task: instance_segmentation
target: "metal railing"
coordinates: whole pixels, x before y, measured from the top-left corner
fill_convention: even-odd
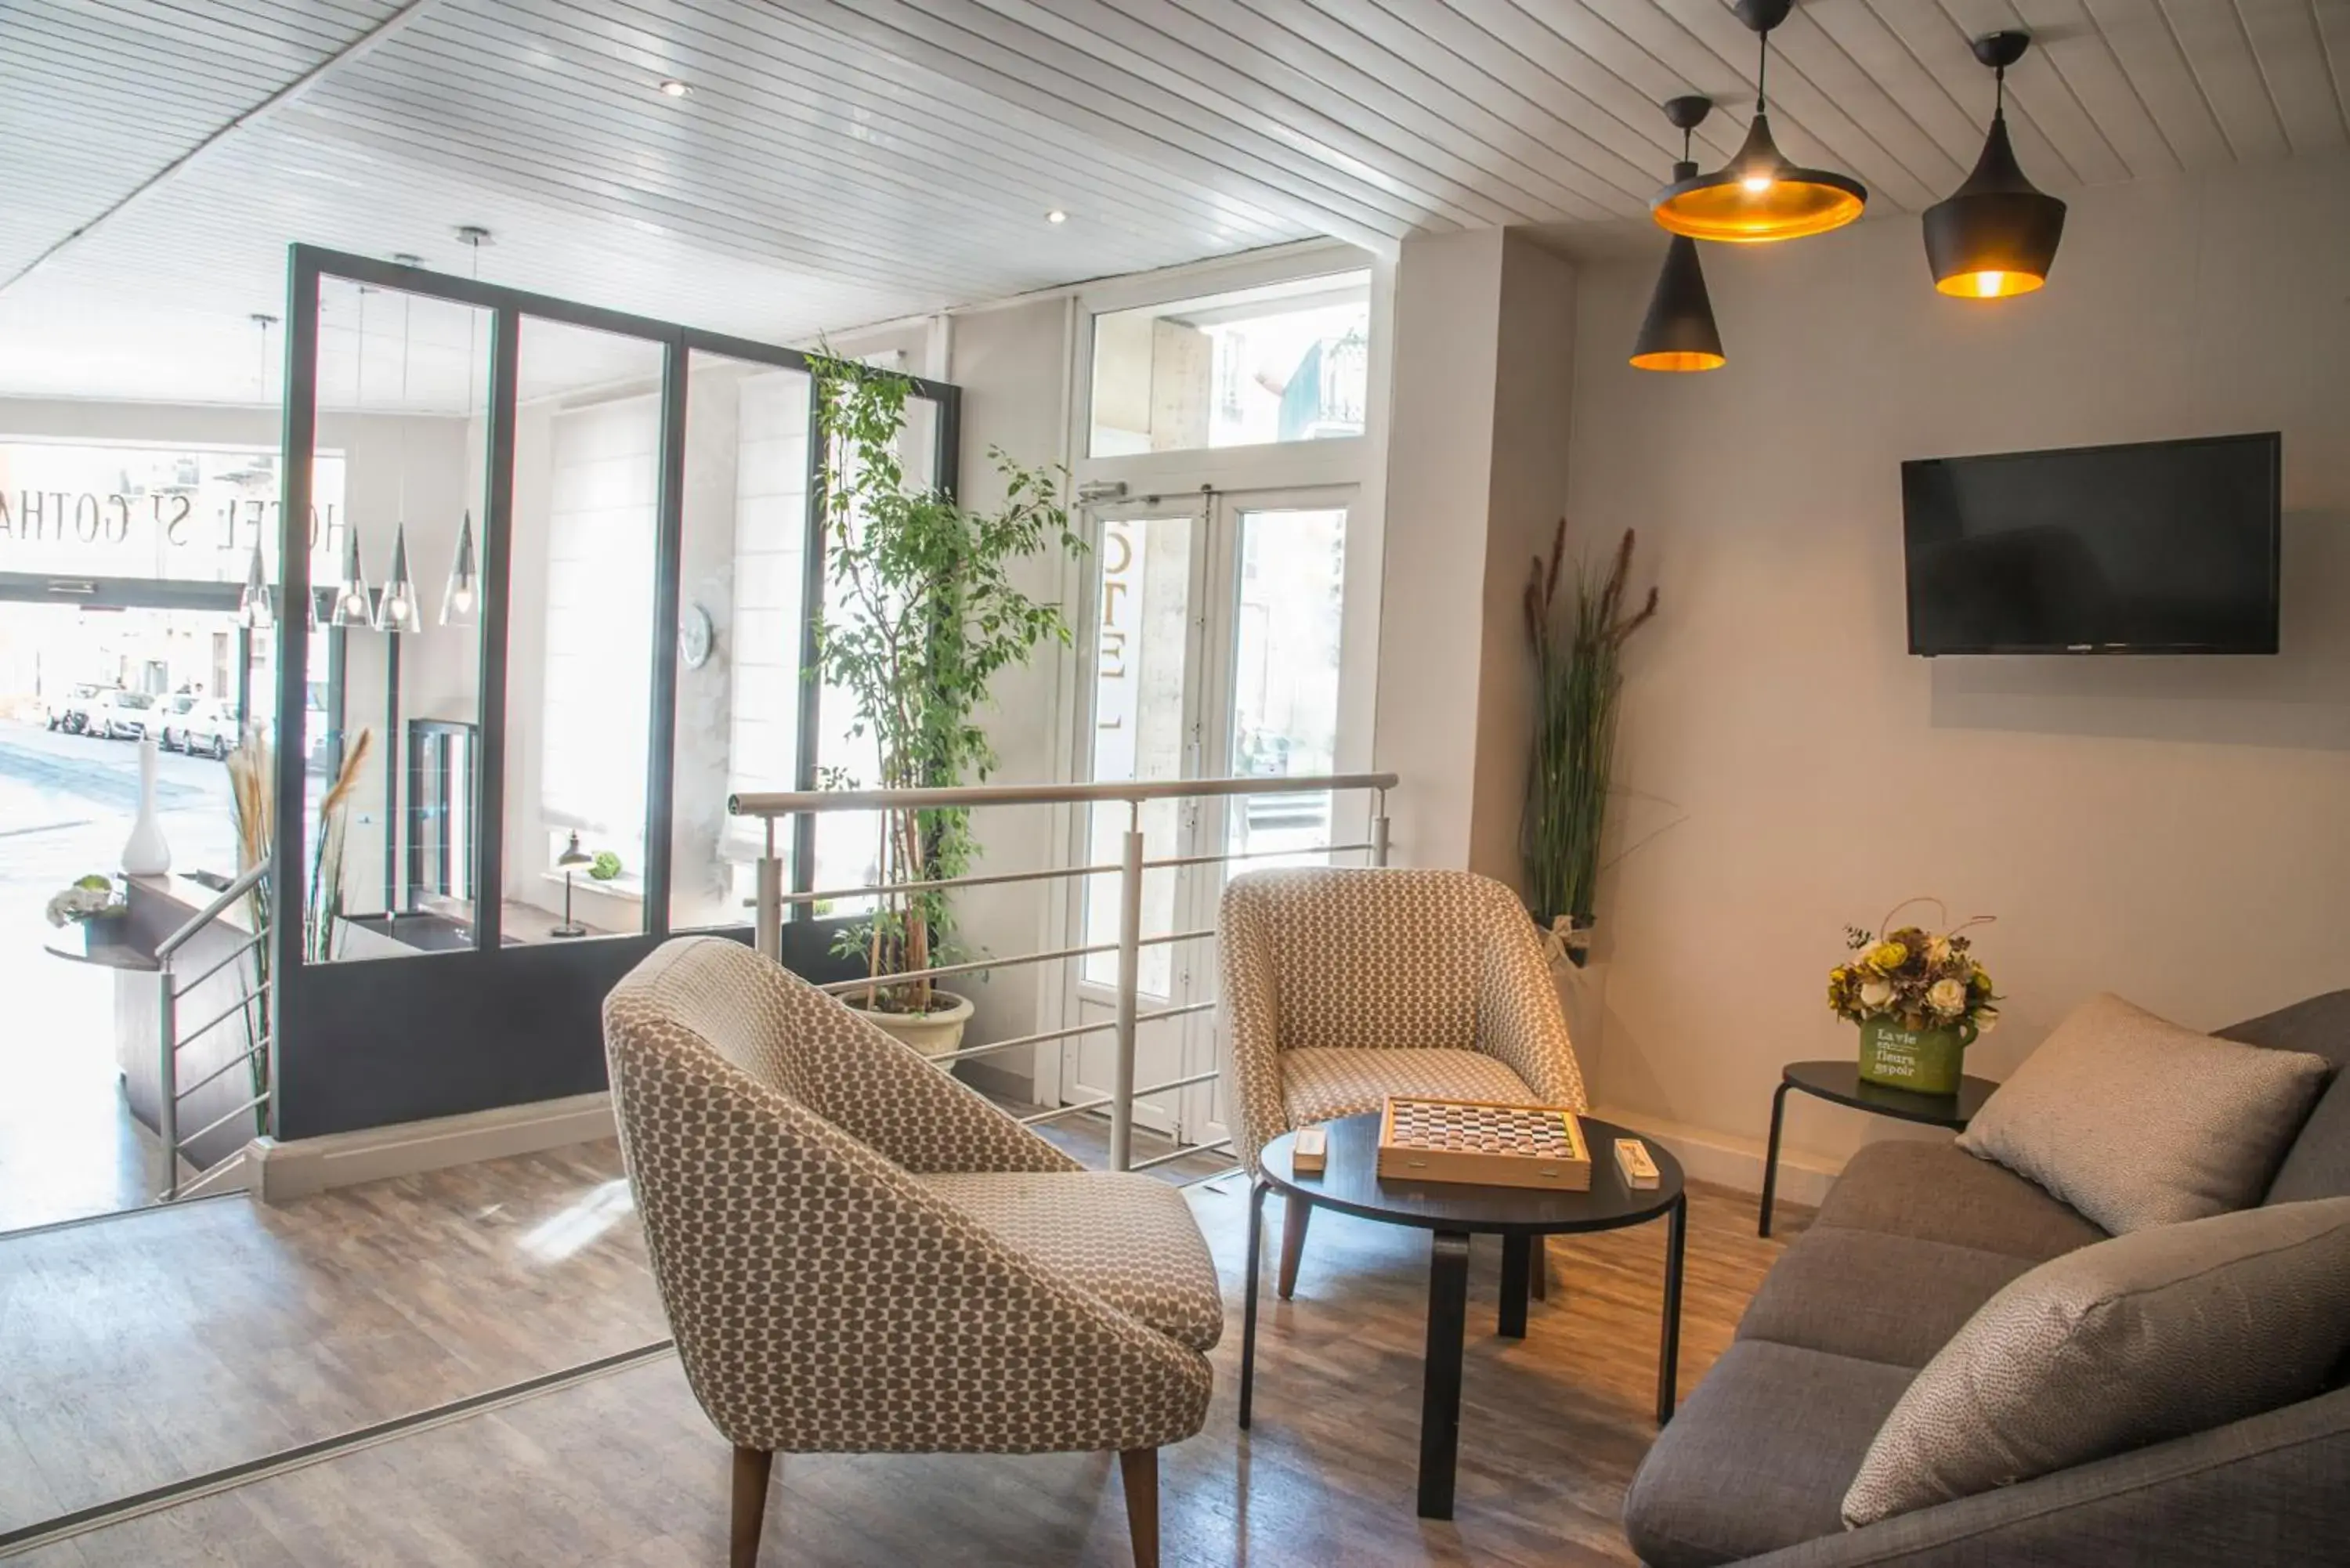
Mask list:
[[[165,1157],[164,1202],[195,1195],[245,1162],[250,1146],[209,1167],[183,1187],[180,1176],[181,1156],[199,1141],[238,1117],[262,1111],[268,1105],[274,1085],[265,1072],[252,1076],[255,1094],[183,1138],[179,1132],[181,1101],[241,1066],[250,1071],[257,1061],[266,1066],[270,1042],[262,982],[265,928],[249,934],[192,976],[182,977],[174,961],[183,948],[266,879],[271,865],[266,858],[228,884],[210,903],[158,944],[155,955],[159,969],[160,1060],[158,1128]],[[191,1084],[180,1084],[181,1051],[234,1018],[244,1022],[249,1044]],[[180,1031],[180,1002],[192,992],[222,972],[234,971],[238,999],[187,1033]]]
[[[1117,954],[1114,1017],[967,1046],[931,1058],[944,1072],[965,1060],[1113,1031],[1113,1074],[1110,1093],[1023,1116],[1030,1126],[1085,1113],[1105,1112],[1109,1121],[1109,1164],[1114,1170],[1144,1169],[1230,1147],[1230,1136],[1188,1144],[1139,1161],[1132,1158],[1135,1101],[1216,1082],[1221,1069],[1181,1075],[1166,1082],[1136,1085],[1138,1030],[1145,1023],[1211,1011],[1213,1000],[1144,1011],[1138,1006],[1143,950],[1212,938],[1214,927],[1144,935],[1142,877],[1150,871],[1283,857],[1362,853],[1372,866],[1387,864],[1389,833],[1385,794],[1399,783],[1393,773],[1061,784],[1002,784],[939,788],[737,794],[728,799],[731,815],[764,819],[764,844],[756,876],[756,942],[759,952],[780,961],[784,909],[850,898],[1112,876],[1118,877],[1118,940],[941,965],[880,978],[885,985],[1041,963],[1063,963],[1109,953]],[[1118,804],[1129,808],[1118,862],[785,893],[775,826],[779,818],[831,812]],[[1157,801],[1350,792],[1372,792],[1367,836],[1360,841],[1252,851],[1147,857],[1141,806]],[[862,977],[817,988],[834,995],[867,990],[876,981]]]

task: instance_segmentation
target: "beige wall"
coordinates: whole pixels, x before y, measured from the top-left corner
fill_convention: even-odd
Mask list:
[[[1846,922],[1872,924],[1905,897],[1939,894],[1955,915],[1997,914],[1980,950],[2008,997],[2007,1025],[1970,1054],[1971,1069],[2001,1077],[2084,995],[2109,988],[2190,1025],[2208,1028],[2350,980],[2350,167],[2338,159],[2081,192],[2046,292],[1987,306],[1940,298],[1930,288],[1914,218],[1884,217],[1814,241],[1704,257],[1731,364],[1708,376],[1651,376],[1624,365],[1657,263],[1611,263],[1583,273],[1570,490],[1576,536],[1590,548],[1633,524],[1663,590],[1662,618],[1632,645],[1618,782],[1653,797],[1621,800],[1612,826],[1621,844],[1654,833],[1604,879],[1599,902],[1608,1022],[1589,1069],[1603,1106],[1722,1141],[1761,1138],[1781,1063],[1850,1052],[1854,1032],[1825,1012],[1820,992]],[[2272,659],[1916,659],[1906,649],[1898,466],[1903,458],[2271,430],[2285,432],[2284,654]],[[1797,1099],[1789,1143],[1832,1164],[1886,1125]]]
[[[990,510],[1003,504],[1003,484],[987,453],[997,446],[1028,467],[1060,462],[1066,445],[1067,305],[1058,298],[955,317],[948,378],[962,389],[960,498],[974,509]],[[1026,666],[1004,670],[993,680],[993,704],[979,716],[1000,756],[995,778],[1009,783],[1066,777],[1068,747],[1061,689],[1066,661],[1048,645]],[[975,956],[1024,954],[1043,950],[1066,885],[1056,881],[968,889],[955,898],[962,940]],[[1041,1030],[1040,1012],[1064,981],[1062,965],[1026,965],[993,971],[977,983],[958,981],[978,1008],[968,1043],[1003,1039]],[[973,873],[1003,874],[1070,863],[1059,842],[1066,822],[1054,808],[1027,806],[976,812],[973,835],[983,848]],[[1066,606],[1074,620],[1083,567],[1055,550],[1017,566],[1014,579],[1033,597]],[[963,1074],[992,1089],[1025,1097],[1033,1082],[1032,1049],[1021,1048],[967,1064]]]
[[[1400,775],[1390,803],[1395,862],[1411,866],[1465,867],[1516,882],[1530,681],[1517,600],[1533,553],[1546,547],[1565,497],[1570,406],[1575,389],[1575,268],[1521,231],[1484,230],[1406,243],[1397,275],[1392,431],[1388,451],[1374,764]]]

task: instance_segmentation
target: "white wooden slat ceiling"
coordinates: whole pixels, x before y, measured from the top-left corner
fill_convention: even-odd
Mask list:
[[[1322,234],[1383,248],[1412,234],[1520,223],[1556,226],[1637,220],[1678,150],[1656,104],[1694,89],[1725,106],[1697,137],[1709,163],[1735,147],[1754,102],[1755,43],[1721,0],[11,0],[0,26],[0,392],[248,400],[257,358],[250,313],[282,308],[283,246],[296,239],[463,270],[456,224],[495,230],[484,276],[758,337],[801,340],[825,329]],[[2022,26],[2040,41],[2010,78],[2012,128],[2026,168],[2051,190],[2350,148],[2350,0],[1806,0],[1773,40],[1773,122],[1791,154],[1858,174],[1880,212],[1917,211],[1959,182],[1980,146],[1991,83],[1966,47],[1974,33]],[[420,407],[463,395],[461,354],[411,381]],[[587,379],[601,363],[584,348],[566,373]]]

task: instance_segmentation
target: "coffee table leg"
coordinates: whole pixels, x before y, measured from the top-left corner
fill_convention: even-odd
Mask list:
[[[1783,1081],[1774,1093],[1760,1208],[1759,1237],[1767,1238],[1772,1234],[1776,1180],[1784,1106],[1791,1085]]]
[[[1251,1184],[1242,1358],[1241,1364],[1238,1425],[1245,1430],[1251,1424],[1254,1353],[1260,1280],[1263,1206],[1270,1187],[1262,1180]]]
[[[1507,1338],[1523,1338],[1526,1333],[1533,1264],[1538,1239],[1522,1235],[1504,1235],[1500,1295],[1499,1335]]]
[[[1465,1334],[1470,1237],[1462,1232],[1439,1231],[1433,1235],[1429,1313],[1427,1330],[1419,1484],[1418,1512],[1423,1518],[1450,1519],[1453,1512]]]
[[[1687,1214],[1686,1194],[1677,1199],[1669,1213],[1657,1417],[1659,1428],[1669,1423],[1677,1407],[1677,1376]]]

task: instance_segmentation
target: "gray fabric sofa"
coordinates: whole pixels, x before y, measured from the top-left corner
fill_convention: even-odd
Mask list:
[[[1735,1340],[1660,1435],[1627,1493],[1624,1521],[1631,1544],[1650,1568],[1851,1568],[1863,1564],[1930,1565],[2291,1564],[2350,1561],[2350,1392],[2338,1375],[2330,1392],[2246,1420],[1850,1531],[1840,1522],[1840,1502],[1876,1433],[1917,1372],[1998,1289],[2040,1262],[2104,1238],[2099,1228],[2029,1181],[1942,1142],[1889,1141],[1869,1145],[1850,1162],[1811,1227],[1789,1247],[1749,1306]],[[2268,1189],[2267,1203],[2350,1195],[2350,990],[2329,994],[2218,1033],[2246,1044],[2320,1054],[2336,1071]]]

